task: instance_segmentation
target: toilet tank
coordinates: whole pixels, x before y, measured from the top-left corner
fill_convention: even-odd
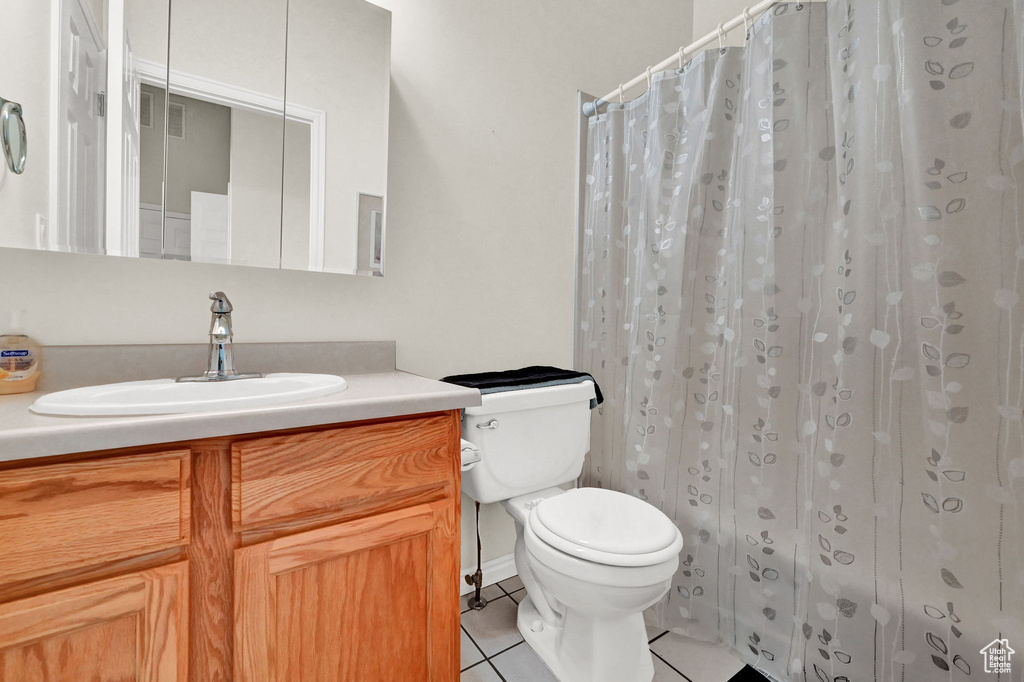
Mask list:
[[[594,382],[524,389],[482,395],[482,406],[465,409],[462,425],[462,438],[474,444],[480,450],[480,461],[462,473],[462,490],[472,499],[485,503],[501,501],[575,480],[579,476],[590,445],[590,401],[595,397]]]

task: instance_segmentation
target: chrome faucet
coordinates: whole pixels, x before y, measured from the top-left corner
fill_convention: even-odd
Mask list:
[[[209,369],[199,376],[177,378],[179,382],[222,381],[262,377],[261,373],[238,373],[234,367],[233,348],[233,336],[231,314],[233,307],[224,292],[211,292],[208,297],[214,302],[211,306],[212,317],[210,329]]]

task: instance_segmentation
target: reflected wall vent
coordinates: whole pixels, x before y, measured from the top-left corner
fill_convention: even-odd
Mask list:
[[[171,138],[185,140],[185,105],[182,103],[170,102],[168,110],[168,125],[167,123],[168,136]]]
[[[140,127],[145,128],[153,128],[153,93],[142,91],[140,95],[139,113]]]

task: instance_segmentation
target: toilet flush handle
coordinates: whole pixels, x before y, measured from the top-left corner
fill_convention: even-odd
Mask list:
[[[481,429],[489,429],[493,430],[498,428],[499,424],[497,419],[492,419],[487,422],[476,424],[476,428]]]

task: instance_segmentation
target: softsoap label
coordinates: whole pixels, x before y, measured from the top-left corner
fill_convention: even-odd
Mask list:
[[[28,349],[9,349],[0,351],[0,381],[12,382],[25,380],[36,373],[38,365]]]

